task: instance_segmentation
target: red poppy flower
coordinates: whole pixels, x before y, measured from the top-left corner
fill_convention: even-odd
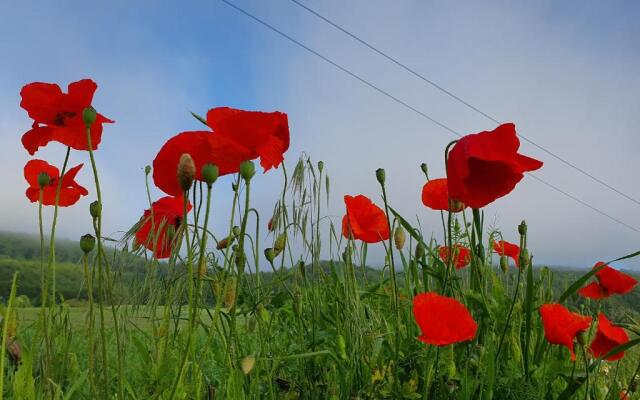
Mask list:
[[[579,290],[579,294],[586,298],[599,299],[609,297],[614,294],[625,294],[631,292],[638,282],[634,278],[607,265],[595,274],[598,282],[593,282]],[[599,262],[594,265],[594,268],[604,265],[604,262]]]
[[[454,244],[454,258],[453,263],[457,269],[461,269],[469,264],[471,260],[471,254],[470,249],[463,246],[459,244]],[[449,248],[446,246],[441,246],[439,249],[439,256],[441,260],[445,263],[449,263]]]
[[[251,160],[260,157],[260,163],[265,172],[271,168],[279,166],[283,159],[283,155],[289,146],[289,131],[287,114],[280,112],[268,112],[248,111],[224,107],[219,107],[209,110],[206,117],[208,126],[213,130],[215,135],[223,137],[244,147],[252,152]]]
[[[283,159],[283,153],[289,148],[289,132],[287,115],[280,112],[267,113],[239,110],[224,107],[211,109],[207,114],[207,123],[214,131],[199,131],[183,132],[168,140],[160,150],[153,162],[154,171],[153,176],[155,185],[169,195],[182,196],[182,190],[177,180],[177,167],[181,155],[187,153],[193,158],[196,169],[196,180],[202,180],[201,171],[203,166],[208,163],[216,165],[219,169],[219,176],[238,172],[241,162],[260,157],[260,162],[265,171],[280,164]]]
[[[575,361],[574,344],[574,340],[579,333],[588,329],[593,318],[570,312],[570,311],[560,304],[555,303],[553,304],[545,304],[540,307],[540,311],[545,333],[545,337],[549,343],[561,345],[565,346],[569,349],[572,361]]]
[[[29,161],[24,168],[24,176],[30,186],[26,191],[26,195],[32,203],[39,201],[40,195],[40,187],[38,181],[38,177],[40,173],[45,173],[50,177],[48,185],[43,188],[43,205],[55,205],[55,201],[57,188],[60,178],[58,168],[55,167],[42,160],[35,159]],[[85,196],[89,193],[84,187],[75,182],[75,177],[84,164],[80,164],[68,170],[62,178],[62,182],[59,195],[58,205],[62,207],[70,206],[74,204],[79,200],[81,196]]]
[[[451,344],[470,340],[474,338],[477,330],[477,324],[466,307],[456,299],[440,295],[434,292],[421,293],[413,298],[413,311],[415,319],[423,334],[418,339],[425,343],[439,346],[443,346]]]
[[[86,130],[82,115],[85,108],[91,106],[92,99],[97,86],[95,82],[89,79],[85,79],[68,84],[68,93],[63,93],[60,87],[56,84],[36,82],[25,85],[21,91],[21,107],[27,111],[30,118],[34,120],[32,129],[23,135],[22,142],[26,150],[32,155],[41,147],[52,141],[56,141],[78,150],[88,150]],[[91,128],[91,142],[93,150],[97,149],[101,139],[103,123],[111,123],[115,122],[97,113],[97,117]]]
[[[513,123],[507,123],[497,127],[494,131],[486,131],[465,136],[456,142],[448,156],[447,171],[449,196],[473,208],[480,208],[511,192],[522,178],[524,172],[536,170],[542,167],[542,162],[518,153],[519,143]]]
[[[135,234],[136,242],[153,251],[156,258],[160,259],[170,257],[173,243],[171,241],[168,234],[169,227],[172,226],[177,230],[181,225],[183,216],[184,198],[181,196],[177,197],[167,196],[161,198],[152,204],[151,210],[145,210],[143,216],[140,221],[141,225]],[[187,213],[193,208],[190,202],[187,205]]]
[[[628,342],[629,338],[626,332],[623,328],[613,325],[607,318],[604,313],[600,313],[598,317],[598,325],[596,335],[590,346],[590,350],[595,357],[601,357],[605,355],[616,347]],[[605,359],[608,361],[613,361],[618,360],[624,357],[624,352],[621,352],[609,357]]]
[[[389,239],[389,230],[387,220],[384,211],[375,205],[370,199],[363,195],[353,196],[345,195],[344,199],[346,206],[346,214],[343,218],[342,223],[342,230],[344,237],[348,238],[352,235],[356,239],[369,243],[375,243]]]
[[[461,211],[465,208],[464,204],[458,201],[450,202],[448,191],[448,184],[446,178],[441,178],[437,179],[433,179],[429,181],[423,186],[422,193],[422,201],[424,205],[434,210],[449,211],[451,206],[451,212],[457,212]]]
[[[500,255],[504,255],[512,259],[515,263],[518,268],[520,267],[519,265],[520,247],[514,244],[504,241],[493,241],[493,248],[496,253]]]

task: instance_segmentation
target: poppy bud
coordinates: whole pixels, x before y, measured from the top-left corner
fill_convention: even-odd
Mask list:
[[[180,158],[177,170],[177,175],[179,183],[183,191],[187,191],[191,188],[196,172],[195,164],[191,156],[187,153],[183,153]]]
[[[224,303],[226,308],[231,309],[235,307],[235,301],[237,281],[235,276],[228,277],[227,285],[227,289],[224,295]]]
[[[461,201],[453,199],[449,199],[449,210],[454,213],[462,211],[465,207],[464,203],[461,202]]]
[[[42,172],[38,174],[38,184],[41,189],[42,189],[48,185],[49,185],[50,181],[50,177],[46,172]]]
[[[7,339],[6,348],[11,361],[15,365],[19,364],[22,359],[22,354],[21,347],[19,343],[15,337],[11,337]]]
[[[256,360],[254,356],[246,356],[241,362],[241,368],[244,374],[247,375],[252,371],[255,365]]]
[[[322,161],[318,161],[317,166],[320,173],[322,173],[324,166],[324,162]]]
[[[144,170],[145,174],[145,175],[149,175],[150,174],[152,170],[150,165],[146,165]]]
[[[273,248],[266,248],[264,251],[265,258],[270,262],[268,263],[273,263],[274,260],[276,256],[276,253]]]
[[[422,243],[418,243],[416,246],[415,251],[415,258],[418,259],[422,259],[425,255],[426,252],[425,249],[424,245]]]
[[[576,337],[576,341],[582,346],[584,346],[586,343],[586,337],[584,333],[584,331],[579,331]]]
[[[406,236],[404,230],[401,226],[398,226],[395,231],[394,234],[394,239],[395,245],[398,250],[402,249],[404,245],[406,240]]]
[[[224,238],[219,241],[218,242],[216,248],[219,250],[226,249],[230,243],[231,242],[233,241],[233,237],[229,238]]]
[[[95,201],[91,203],[90,204],[89,208],[90,214],[93,218],[99,218],[101,214],[101,204],[97,201]]]
[[[248,160],[241,163],[239,168],[239,172],[242,178],[248,183],[255,174],[255,166],[253,162],[249,160]]]
[[[80,242],[80,247],[85,254],[89,253],[94,249],[96,241],[94,237],[90,234],[86,234],[81,237]]]
[[[428,167],[426,163],[422,163],[420,166],[421,169],[425,175],[428,174]]]
[[[278,254],[284,250],[286,243],[286,235],[284,234],[279,234],[274,243],[274,249],[276,252]]]
[[[527,234],[527,225],[525,221],[524,220],[520,223],[522,224],[519,224],[518,229],[519,234],[522,236]]]
[[[384,185],[386,179],[385,170],[382,168],[380,168],[376,170],[376,177],[378,181],[381,185]]]
[[[203,180],[208,184],[206,185],[211,186],[217,179],[219,175],[219,169],[216,165],[210,164],[209,163],[204,165],[202,169],[202,174]]]
[[[97,114],[95,109],[91,106],[84,108],[82,115],[82,118],[85,125],[88,128],[94,123],[97,117]]]
[[[267,224],[267,228],[270,232],[274,231],[273,217],[271,218],[270,218]]]
[[[500,258],[500,268],[502,269],[503,273],[507,273],[508,271],[508,259],[505,255],[501,255]]]

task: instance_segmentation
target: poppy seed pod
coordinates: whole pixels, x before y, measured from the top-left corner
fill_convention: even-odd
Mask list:
[[[94,249],[96,241],[95,237],[90,234],[86,234],[81,237],[80,242],[80,247],[85,254],[89,253]]]
[[[406,240],[406,236],[404,230],[401,226],[398,226],[395,231],[394,234],[394,242],[397,249],[400,250],[402,249],[404,245]]]
[[[376,177],[378,181],[381,185],[384,185],[386,178],[385,170],[382,168],[380,168],[376,170]]]
[[[519,224],[518,229],[518,231],[521,236],[526,235],[527,233],[527,225],[525,221],[524,220]]]
[[[317,165],[319,172],[322,172],[324,167],[324,162],[322,161],[318,161]]]
[[[202,169],[202,174],[203,180],[208,184],[206,185],[211,186],[217,179],[219,175],[219,169],[216,165],[210,164],[206,164]]]
[[[49,185],[50,181],[50,177],[46,172],[42,172],[37,175],[38,184],[41,189]]]
[[[152,170],[150,165],[146,165],[144,170],[145,174],[145,175],[149,175],[150,174]]]
[[[95,201],[91,203],[90,204],[89,208],[90,214],[93,218],[99,218],[101,214],[101,204],[97,201]]]
[[[239,172],[242,178],[248,183],[255,174],[255,165],[252,161],[248,160],[241,163],[239,168]]]
[[[97,118],[97,113],[95,109],[91,106],[88,106],[83,110],[82,117],[84,123],[87,128],[91,126],[96,120]]]
[[[196,172],[195,164],[191,156],[187,153],[183,153],[180,158],[178,165],[177,172],[177,177],[180,185],[183,191],[187,191],[191,188]]]

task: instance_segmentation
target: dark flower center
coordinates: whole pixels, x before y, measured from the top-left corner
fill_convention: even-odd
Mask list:
[[[67,119],[73,118],[76,114],[76,112],[66,111],[64,111],[57,114],[54,120],[54,124],[58,126],[66,126],[65,121]]]

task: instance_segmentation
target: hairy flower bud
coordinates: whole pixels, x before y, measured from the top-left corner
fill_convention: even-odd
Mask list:
[[[420,167],[424,174],[428,174],[428,167],[426,163],[422,163],[420,166]]]
[[[149,175],[151,173],[152,169],[150,165],[146,165],[144,170],[145,174],[145,175]]]
[[[48,185],[49,185],[50,181],[50,177],[46,172],[42,172],[38,174],[38,184],[41,189],[42,189]]]
[[[425,255],[426,251],[424,246],[422,243],[418,243],[415,248],[415,258],[418,259],[422,259]]]
[[[102,210],[101,204],[97,201],[95,201],[91,203],[90,204],[89,208],[90,214],[93,218],[99,218],[101,214],[101,208]]]
[[[519,255],[519,260],[520,268],[524,268],[528,266],[529,264],[530,259],[528,250],[526,248],[522,248]]]
[[[406,240],[406,236],[404,230],[401,226],[399,226],[395,229],[394,236],[394,242],[397,249],[400,250],[402,249],[404,245]]]
[[[219,250],[225,249],[233,242],[234,238],[232,237],[226,237],[228,238],[224,238],[219,241],[218,242],[216,248]]]
[[[177,172],[177,177],[180,185],[183,191],[187,191],[191,188],[196,172],[195,164],[191,156],[187,153],[183,153],[180,158],[178,165]]]
[[[503,272],[503,273],[507,273],[509,268],[508,267],[508,260],[507,256],[503,255],[501,255],[500,258],[500,267]]]
[[[273,248],[266,248],[264,251],[265,258],[272,264],[276,256],[276,253]]]
[[[219,175],[219,169],[216,165],[210,164],[206,164],[202,169],[202,175],[203,179],[208,186],[211,186],[217,179]]]
[[[95,237],[90,234],[86,234],[81,237],[80,242],[80,247],[85,254],[87,254],[91,252],[94,248],[96,243],[96,241]]]
[[[248,183],[255,174],[255,166],[253,162],[249,160],[248,160],[241,163],[239,168],[239,172],[242,178]]]
[[[378,181],[381,185],[384,185],[386,178],[385,170],[382,168],[380,168],[376,170],[376,177]]]
[[[88,128],[94,123],[97,118],[97,112],[91,105],[83,110],[82,117],[84,123],[87,128]]]
[[[322,161],[318,161],[317,166],[320,173],[322,173],[324,166],[324,162]]]
[[[277,254],[278,254],[283,251],[286,245],[286,236],[283,232],[283,234],[278,235],[274,243],[274,249],[276,253]]]
[[[238,226],[233,226],[232,231],[233,236],[236,237],[240,235],[241,231],[240,227]]]

